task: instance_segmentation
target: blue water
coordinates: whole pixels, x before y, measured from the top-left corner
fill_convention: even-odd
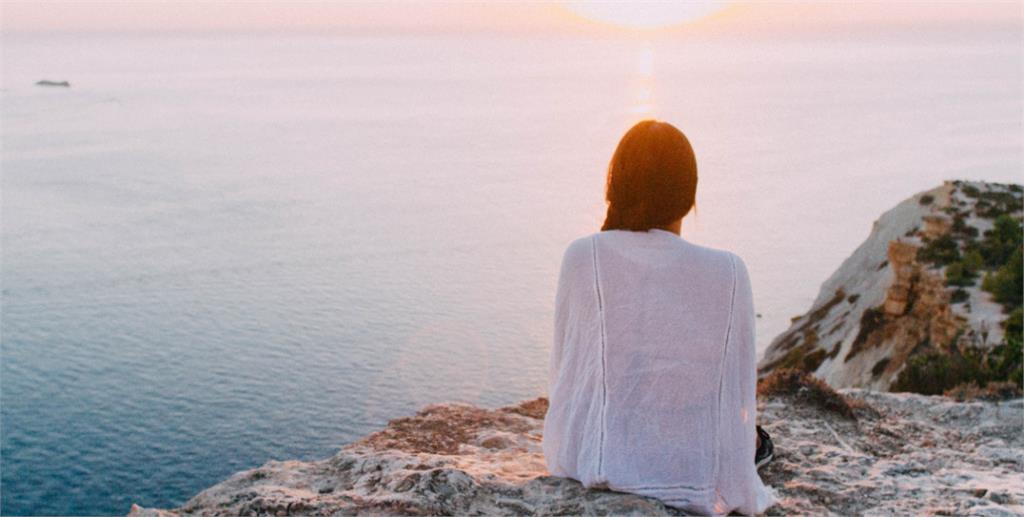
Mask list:
[[[4,34],[2,44],[2,349],[0,353],[1,514],[125,514],[132,504],[171,508],[232,473],[274,459],[326,457],[351,440],[431,401],[462,400],[492,407],[543,394],[557,264],[567,242],[600,227],[604,168],[618,138],[636,119],[653,116],[674,122],[691,137],[701,166],[697,213],[684,222],[684,237],[741,254],[751,269],[762,348],[814,299],[821,281],[864,239],[878,214],[909,195],[954,177],[1020,182],[1021,60],[1019,33],[876,35],[824,40],[569,39],[550,36],[191,34]],[[71,89],[33,87],[42,78],[71,81]]]

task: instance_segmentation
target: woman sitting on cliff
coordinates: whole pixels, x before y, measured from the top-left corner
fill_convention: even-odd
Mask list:
[[[696,158],[686,137],[676,127],[664,122],[642,121],[625,133],[611,160],[606,181],[607,217],[600,231],[573,241],[564,252],[555,300],[555,332],[549,374],[549,407],[544,424],[543,449],[550,474],[577,479],[586,487],[600,487],[658,498],[667,505],[702,514],[761,513],[776,500],[758,476],[754,458],[771,444],[756,426],[755,319],[750,279],[743,260],[731,252],[697,245],[680,237],[681,220],[694,205],[697,180]]]

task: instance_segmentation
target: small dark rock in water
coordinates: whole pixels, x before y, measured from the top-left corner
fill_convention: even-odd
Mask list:
[[[70,83],[67,81],[57,81],[45,80],[41,80],[34,84],[38,86],[42,86],[65,87],[70,87]]]

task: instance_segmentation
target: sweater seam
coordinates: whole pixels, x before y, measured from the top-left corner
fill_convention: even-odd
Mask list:
[[[733,322],[735,299],[737,283],[737,278],[735,256],[730,254],[730,262],[732,269],[732,276],[733,280],[730,298],[728,320],[724,343],[718,376],[718,393],[715,414],[715,424],[714,442],[715,460],[713,466],[713,478],[716,494],[718,491],[718,477],[721,458],[720,443],[722,404],[722,397],[725,368],[729,350],[729,343]]]
[[[600,413],[600,434],[598,448],[598,456],[597,477],[599,481],[605,481],[603,470],[603,453],[605,446],[606,430],[607,387],[606,342],[605,316],[603,305],[603,299],[600,286],[597,251],[597,233],[592,238],[592,251],[594,274],[595,290],[597,299],[601,342],[601,361],[602,395]]]

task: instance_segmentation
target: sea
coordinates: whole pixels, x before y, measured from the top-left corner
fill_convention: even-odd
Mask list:
[[[604,218],[604,174],[617,141],[633,123],[649,117],[671,122],[689,136],[699,163],[698,207],[683,220],[683,239],[737,253],[751,270],[759,351],[810,306],[822,283],[868,234],[880,213],[916,193],[956,178],[1011,182],[1022,180],[1022,43],[1020,30],[894,30],[847,33],[758,33],[721,37],[458,32],[4,32],[0,41],[0,192],[0,290],[0,513],[7,515],[124,515],[132,506],[173,507],[233,473],[272,460],[326,458],[351,441],[429,403],[460,400],[492,408],[545,394],[557,275],[563,250],[572,240],[598,230]],[[43,79],[70,82],[70,88],[36,86]]]

